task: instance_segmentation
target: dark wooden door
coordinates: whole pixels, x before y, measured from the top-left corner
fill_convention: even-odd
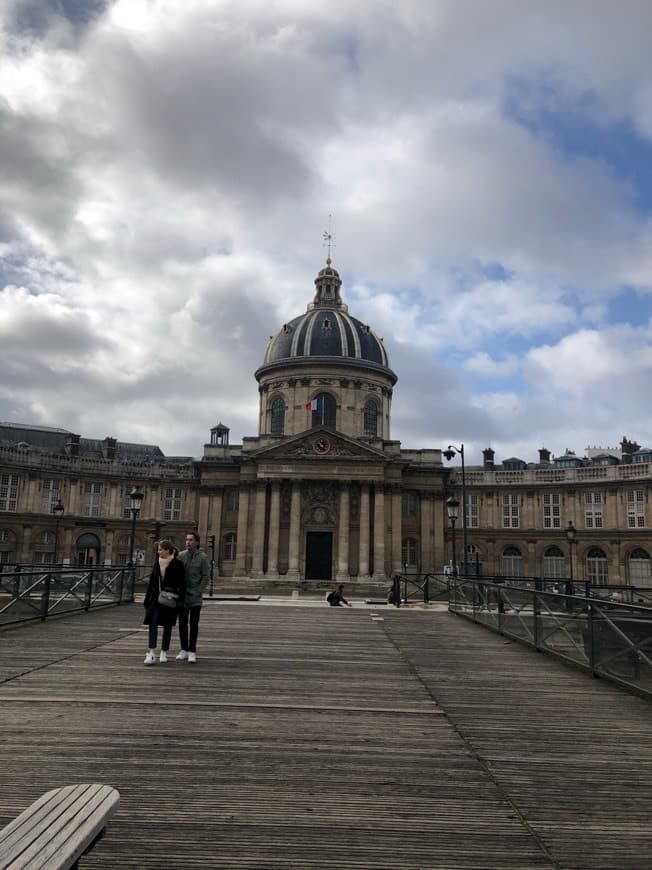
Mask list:
[[[332,580],[332,532],[307,532],[306,539],[306,556],[305,579],[326,580]]]

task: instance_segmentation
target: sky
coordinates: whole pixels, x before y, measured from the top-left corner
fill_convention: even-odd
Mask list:
[[[218,420],[230,428],[231,444],[257,433],[258,393],[254,376],[271,335],[312,301],[315,275],[328,256],[322,238],[332,214],[333,257],[349,312],[382,336],[398,381],[393,397],[391,435],[407,449],[464,445],[467,464],[481,463],[483,447],[493,447],[497,461],[514,456],[535,462],[542,446],[557,455],[594,446],[617,447],[623,436],[652,446],[652,140],[652,5],[646,0],[356,0],[183,0],[2,0],[0,9],[0,420],[65,428],[88,437],[158,444],[167,455],[199,456]]]

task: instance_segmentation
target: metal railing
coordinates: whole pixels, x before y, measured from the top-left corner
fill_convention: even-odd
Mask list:
[[[87,611],[95,608],[132,602],[134,598],[134,588],[143,569],[136,567],[90,568],[36,569],[32,567],[26,569],[22,568],[0,574],[0,626],[38,619],[44,620],[51,616],[61,615],[82,610]]]
[[[448,596],[448,577],[443,574],[428,573],[424,574],[398,574],[394,575],[388,597],[388,602],[397,606],[406,605],[413,603],[429,603],[433,600],[446,600]]]
[[[652,607],[620,601],[605,597],[607,587],[582,588],[583,594],[568,594],[548,588],[548,581],[535,581],[531,584],[459,577],[450,577],[449,611],[534,648],[570,662],[600,677],[652,698]]]

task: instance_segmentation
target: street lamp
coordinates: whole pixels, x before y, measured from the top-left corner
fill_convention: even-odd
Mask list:
[[[574,578],[573,565],[573,545],[576,540],[576,529],[572,521],[569,521],[566,531],[566,535],[569,545],[569,554],[570,576],[571,592]]]
[[[138,488],[134,486],[129,494],[131,517],[132,517],[130,543],[129,567],[134,567],[134,562],[135,536],[136,520],[141,508],[144,497],[144,495]]]
[[[456,554],[455,539],[455,523],[458,517],[459,507],[459,501],[452,495],[446,500],[446,505],[449,519],[451,524],[452,542],[452,566],[453,576],[457,576]]]
[[[463,564],[463,570],[466,575],[467,571],[467,560],[468,556],[467,541],[467,506],[465,476],[465,463],[464,444],[460,444],[460,448],[450,444],[447,449],[442,452],[447,461],[451,461],[457,452],[461,458],[461,479],[462,501],[462,516],[463,548],[464,553]]]
[[[55,515],[55,536],[53,562],[56,566],[57,563],[58,551],[59,529],[60,522],[64,514],[65,510],[64,506],[59,497],[51,512]]]

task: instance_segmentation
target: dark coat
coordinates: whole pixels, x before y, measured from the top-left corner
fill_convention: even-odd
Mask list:
[[[166,570],[165,577],[161,581],[161,573],[158,560],[156,561],[151,574],[144,601],[145,613],[144,624],[148,625],[156,622],[159,626],[176,625],[178,610],[182,604],[185,590],[185,573],[183,563],[176,557],[171,560]],[[158,605],[158,597],[160,589],[166,589],[178,595],[177,609]]]

